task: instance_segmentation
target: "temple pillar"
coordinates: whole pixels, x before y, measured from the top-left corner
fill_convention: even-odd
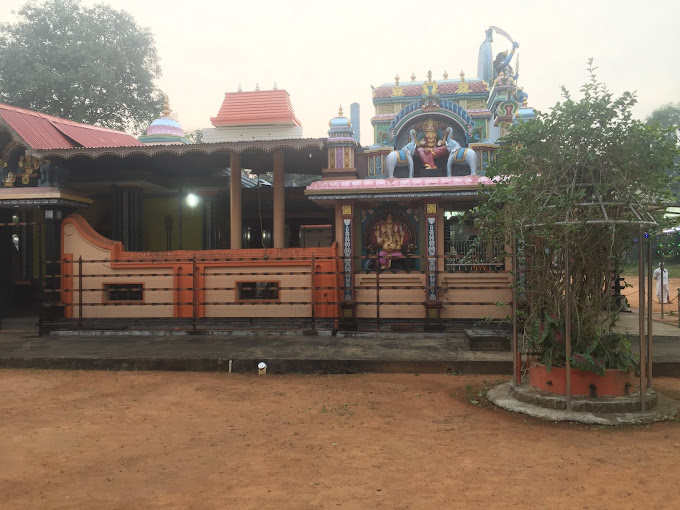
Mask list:
[[[354,287],[354,276],[355,266],[354,253],[356,249],[355,242],[355,201],[347,202],[343,201],[336,205],[336,225],[339,229],[338,238],[342,240],[339,244],[340,253],[339,254],[342,258],[342,269],[343,273],[340,303],[342,329],[356,329],[356,305]]]
[[[442,221],[442,217],[438,201],[433,200],[425,202],[426,242],[427,261],[426,266],[426,291],[425,302],[426,316],[425,329],[428,331],[437,331],[442,329],[443,325],[440,323],[442,304],[440,300],[439,289],[440,272],[443,266],[443,260],[440,249],[444,246],[440,241],[443,232],[441,228]]]
[[[276,150],[273,155],[273,248],[285,248],[286,243],[285,236],[285,193],[284,170],[284,154],[282,150]]]
[[[241,175],[241,159],[239,154],[231,153],[230,158],[230,227],[231,249],[242,249],[242,198]]]
[[[62,208],[49,206],[43,208],[44,220],[45,258],[45,265],[43,306],[40,324],[40,334],[42,335],[45,331],[44,322],[51,323],[63,317],[63,307],[59,305],[62,300],[59,295],[61,284],[62,241],[61,228],[62,221],[65,214]]]
[[[202,198],[203,210],[203,241],[202,245],[204,250],[213,250],[219,248],[219,204],[218,197],[215,195],[204,194]]]
[[[144,194],[143,189],[137,186],[116,186],[113,187],[112,206],[112,238],[117,241],[121,241],[127,251],[141,251],[143,244],[143,204]]]

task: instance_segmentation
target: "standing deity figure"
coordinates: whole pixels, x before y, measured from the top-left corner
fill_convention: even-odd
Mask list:
[[[441,157],[448,154],[448,150],[442,139],[438,139],[437,131],[435,122],[431,119],[427,120],[423,127],[424,135],[422,139],[418,142],[418,146],[416,152],[426,169],[437,169],[435,158]]]
[[[385,221],[375,227],[375,236],[380,249],[378,252],[380,267],[382,269],[390,269],[392,259],[403,257],[402,248],[405,236],[402,226],[394,223],[392,215],[389,213]]]

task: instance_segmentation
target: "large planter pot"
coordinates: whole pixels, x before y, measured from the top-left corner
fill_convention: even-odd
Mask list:
[[[608,397],[624,396],[629,394],[633,391],[634,376],[633,372],[625,372],[615,369],[608,369],[603,377],[593,372],[587,372],[571,368],[571,396]],[[529,384],[539,390],[560,395],[566,395],[566,369],[562,367],[553,367],[549,373],[543,364],[532,364],[528,370]]]

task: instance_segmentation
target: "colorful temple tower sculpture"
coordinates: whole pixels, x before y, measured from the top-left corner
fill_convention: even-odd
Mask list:
[[[147,129],[146,134],[138,137],[140,141],[147,144],[162,145],[187,144],[191,142],[186,138],[184,130],[178,121],[170,117],[171,111],[169,105],[169,98],[165,96],[162,116],[151,123]]]
[[[372,89],[375,114],[371,120],[373,126],[375,143],[366,151],[369,178],[384,178],[390,176],[387,159],[391,151],[402,151],[409,142],[411,129],[416,131],[416,152],[413,156],[415,177],[441,176],[451,168],[452,175],[483,174],[492,157],[498,141],[511,123],[526,94],[517,87],[518,72],[512,69],[511,62],[520,44],[510,39],[511,47],[493,58],[492,45],[494,31],[508,38],[508,34],[496,27],[489,27],[479,51],[478,77],[469,79],[461,69],[458,79],[450,79],[446,71],[441,80],[435,79],[430,70],[425,81],[417,81],[413,73],[410,82],[403,83],[397,74],[393,83],[386,83]],[[394,177],[407,177],[406,171],[397,169]],[[473,157],[476,171],[469,168]],[[466,148],[474,152],[464,157]],[[454,164],[449,166],[449,156]],[[450,127],[450,137],[446,132]]]
[[[323,179],[357,179],[357,171],[355,167],[355,154],[358,146],[350,120],[343,116],[343,111],[341,106],[337,116],[329,121],[328,138],[326,142],[328,157],[328,167],[322,170]]]
[[[243,92],[240,86],[238,91],[234,93],[225,93],[221,107],[216,116],[210,118],[213,128],[203,129],[203,138],[206,143],[260,140],[272,140],[302,138],[302,125],[295,115],[288,92],[282,89],[278,89],[275,83],[273,90],[261,90],[257,84],[255,91]]]

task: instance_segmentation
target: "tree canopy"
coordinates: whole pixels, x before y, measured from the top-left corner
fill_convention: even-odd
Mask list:
[[[664,128],[669,128],[673,126],[677,129],[680,129],[680,103],[668,103],[661,106],[652,112],[647,119],[647,123],[657,123]]]
[[[669,173],[678,151],[670,130],[633,119],[631,110],[636,101],[634,94],[626,92],[617,98],[597,81],[591,61],[589,67],[591,80],[581,88],[581,99],[575,99],[563,88],[564,100],[545,113],[539,113],[536,120],[513,126],[487,175],[496,179],[496,184],[489,187],[488,198],[476,210],[484,236],[503,239],[516,238],[522,245],[527,267],[525,283],[518,292],[526,298],[525,333],[528,347],[535,350],[548,366],[565,363],[564,331],[569,327],[574,341],[571,361],[575,367],[601,372],[606,368],[627,368],[632,360],[623,340],[612,340],[611,329],[618,310],[611,296],[612,271],[621,266],[625,254],[638,236],[640,225],[655,233],[664,211],[664,201],[668,196]],[[569,246],[571,323],[566,326],[564,312],[565,286],[564,269],[566,250]]]
[[[0,23],[0,101],[80,122],[139,132],[162,110],[162,97],[154,82],[161,72],[153,37],[149,29],[138,26],[130,13],[116,10],[106,5],[97,5],[91,8],[81,6],[78,0],[47,0],[42,3],[29,2],[18,11],[19,19],[14,23]]]

